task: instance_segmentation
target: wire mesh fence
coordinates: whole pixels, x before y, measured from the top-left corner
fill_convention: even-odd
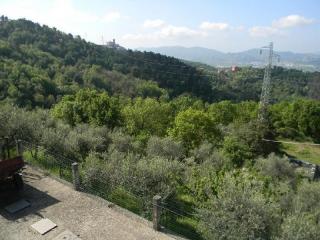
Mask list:
[[[196,229],[197,224],[199,220],[198,215],[197,217],[196,211],[191,204],[184,201],[175,201],[171,199],[169,200],[162,201],[160,206],[161,212],[160,223],[163,227],[190,239],[200,240],[203,239]]]
[[[70,158],[60,153],[49,150],[44,147],[27,141],[21,140],[21,144],[24,158],[29,165],[38,167],[52,175],[73,183],[72,164],[76,162],[79,175],[79,190],[88,193],[98,196],[110,202],[126,209],[149,220],[152,220],[154,205],[152,201],[153,196],[151,192],[146,191],[142,192],[132,187],[132,183],[124,181],[115,181],[111,179],[107,172],[98,172],[94,169],[86,168],[83,163]],[[198,221],[195,211],[188,203],[171,199],[167,199],[162,201],[158,207],[160,210],[160,225],[165,228],[179,235],[195,240],[202,239],[195,229]]]
[[[30,165],[38,167],[44,170],[50,174],[65,180],[72,183],[72,172],[71,165],[75,161],[66,157],[59,153],[50,151],[42,146],[37,145],[33,143],[27,141],[21,140],[22,149],[24,158]]]
[[[151,219],[152,205],[152,197],[135,191],[131,191],[126,185],[130,185],[123,182],[111,182],[107,173],[102,174],[98,174],[95,172],[90,173],[90,170],[83,168],[83,163],[79,162],[80,190],[100,197],[113,203],[129,210],[148,219]],[[60,153],[51,151],[41,146],[22,140],[22,146],[24,154],[23,153],[25,159],[28,164],[41,168],[50,174],[72,183],[73,182],[72,171],[72,164],[78,161],[67,157]]]
[[[0,138],[0,159],[5,160],[3,159],[8,159],[10,158],[18,155],[17,150],[17,145],[15,139],[7,137],[3,138]]]
[[[137,193],[128,188],[125,184],[117,184],[111,183],[109,177],[99,175],[99,176],[92,178],[91,176],[88,180],[88,177],[83,170],[80,170],[80,176],[81,180],[80,183],[80,187],[82,191],[96,195],[113,203],[128,210],[146,218],[151,219],[152,208],[151,197]]]

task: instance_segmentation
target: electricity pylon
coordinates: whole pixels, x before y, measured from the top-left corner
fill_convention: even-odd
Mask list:
[[[263,81],[262,85],[262,89],[260,98],[259,113],[259,121],[264,122],[268,121],[268,108],[270,100],[271,82],[272,60],[273,61],[274,56],[278,57],[278,61],[279,59],[279,55],[273,53],[273,42],[269,42],[271,43],[267,46],[263,47],[260,51],[260,55],[262,53],[262,49],[268,49],[269,51],[268,61],[266,66],[265,69]]]

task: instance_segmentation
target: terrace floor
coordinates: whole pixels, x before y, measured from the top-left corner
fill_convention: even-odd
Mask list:
[[[27,167],[23,173],[25,187],[23,191],[17,193],[11,185],[6,186],[0,185],[0,240],[28,240],[53,239],[58,235],[66,230],[70,231],[81,239],[95,240],[98,239],[119,240],[123,239],[128,240],[156,240],[164,240],[177,239],[171,235],[154,231],[151,226],[150,222],[140,217],[97,197],[92,196],[85,193],[74,191],[71,186],[56,180],[33,168]],[[48,218],[58,226],[43,236],[31,228],[31,225],[43,218]],[[5,206],[20,199],[24,199],[30,202],[31,206],[14,214],[10,214],[4,210]]]

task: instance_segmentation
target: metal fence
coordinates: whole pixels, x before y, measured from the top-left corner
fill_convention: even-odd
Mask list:
[[[155,200],[158,196],[153,197],[144,193],[134,192],[126,188],[125,184],[120,183],[111,187],[109,181],[108,174],[104,175],[94,176],[87,182],[82,163],[67,157],[58,152],[50,151],[42,146],[24,140],[20,140],[20,146],[25,160],[29,165],[40,168],[49,174],[67,181],[73,184],[75,190],[92,194],[100,197],[110,202],[126,209],[145,218],[153,221],[153,226],[155,230],[163,230],[191,239],[202,239],[195,229],[198,219],[192,207],[173,199],[161,199],[161,196],[156,202]]]

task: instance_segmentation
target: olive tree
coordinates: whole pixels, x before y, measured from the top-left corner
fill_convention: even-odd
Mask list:
[[[277,208],[277,204],[270,201],[263,195],[262,191],[264,183],[256,179],[247,172],[239,173],[234,175],[230,174],[226,174],[224,178],[220,182],[220,186],[217,190],[216,195],[211,195],[206,207],[201,208],[199,211],[199,216],[200,220],[198,228],[203,234],[206,239],[271,239],[272,236],[278,232],[278,228],[280,221],[280,217]]]

